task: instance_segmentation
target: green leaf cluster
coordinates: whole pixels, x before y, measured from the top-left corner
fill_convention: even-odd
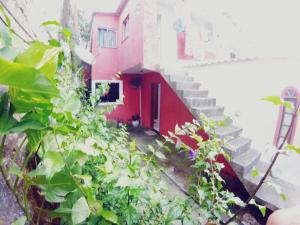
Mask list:
[[[230,206],[235,205],[243,206],[244,204],[241,200],[232,193],[225,189],[223,186],[226,183],[220,175],[221,171],[225,166],[217,160],[220,155],[227,156],[226,152],[221,148],[226,144],[226,140],[222,140],[218,138],[215,131],[217,126],[221,126],[219,122],[217,125],[214,121],[207,119],[203,113],[200,117],[200,122],[195,120],[191,123],[185,123],[184,125],[175,127],[175,133],[170,132],[170,136],[166,140],[174,144],[174,138],[180,151],[185,151],[189,156],[192,150],[192,152],[194,162],[193,166],[195,171],[190,178],[191,182],[189,186],[189,191],[192,197],[200,206],[201,210],[205,213],[207,221],[219,223],[224,215],[231,216]],[[186,145],[180,140],[182,136],[187,136],[197,143],[197,149],[191,150],[191,148]],[[206,141],[202,135],[204,130],[209,137]],[[225,120],[223,124],[227,124]]]
[[[155,158],[166,159],[157,149],[150,147],[151,156],[138,151],[135,141],[129,142],[128,134],[125,127],[119,128],[114,127],[106,118],[105,114],[108,109],[97,107],[97,96],[90,99],[84,97],[86,90],[82,77],[81,70],[72,65],[70,41],[71,33],[55,21],[49,21],[42,24],[45,29],[52,29],[65,37],[60,40],[51,38],[48,43],[37,41],[30,42],[29,46],[13,57],[6,56],[0,52],[0,84],[6,87],[5,91],[0,94],[0,133],[2,142],[0,154],[0,160],[3,171],[8,171],[9,177],[15,177],[14,182],[10,186],[18,197],[25,211],[27,219],[30,223],[39,224],[43,221],[33,221],[41,217],[31,214],[37,212],[29,210],[28,191],[31,187],[37,188],[47,204],[55,210],[40,209],[52,219],[59,218],[62,224],[70,225],[77,224],[100,225],[111,224],[146,225],[169,224],[179,220],[184,224],[198,224],[196,220],[192,220],[190,207],[180,201],[174,202],[169,198],[157,164]],[[3,148],[6,136],[19,134],[25,137],[16,152],[9,152],[11,158],[8,163],[4,164]],[[4,30],[1,34],[2,45],[13,47],[10,30]],[[26,218],[22,217],[14,224],[25,224]],[[19,151],[23,151],[25,159],[19,158]],[[99,95],[104,94],[108,89],[104,86]],[[23,192],[23,197],[18,192],[21,188]],[[159,141],[160,148],[164,146]]]

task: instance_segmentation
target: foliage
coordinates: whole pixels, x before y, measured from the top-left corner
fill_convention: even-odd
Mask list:
[[[276,106],[278,106],[289,109],[293,112],[292,117],[291,123],[289,124],[289,128],[283,141],[280,145],[278,150],[278,154],[288,155],[288,151],[292,151],[298,154],[300,154],[300,148],[297,147],[291,144],[286,144],[287,140],[287,138],[292,130],[293,125],[295,120],[295,117],[299,115],[299,104],[295,107],[291,102],[285,101],[281,98],[278,96],[270,96],[262,99],[271,103]],[[272,182],[268,180],[265,180],[264,183],[268,186],[273,188],[278,194],[282,200],[286,200],[286,198],[287,198],[282,189],[279,185]],[[254,169],[254,173],[252,170],[252,175],[256,175],[256,174]],[[259,173],[257,173],[258,177]]]
[[[200,122],[195,120],[191,123],[186,123],[181,126],[176,126],[175,130],[175,134],[170,133],[171,138],[166,137],[170,142],[174,143],[174,138],[180,145],[180,149],[190,153],[191,149],[180,140],[181,135],[188,136],[197,142],[197,149],[193,154],[193,158],[195,162],[193,166],[195,170],[194,174],[191,178],[192,182],[190,186],[190,192],[194,200],[199,203],[201,209],[206,215],[208,221],[220,222],[222,216],[227,215],[231,215],[230,208],[231,205],[243,205],[242,201],[232,193],[224,189],[223,185],[225,182],[220,175],[220,173],[224,165],[216,160],[219,155],[228,156],[222,147],[225,143],[225,141],[218,138],[215,131],[216,127],[222,124],[207,119],[204,115],[200,115]],[[204,140],[200,134],[201,130],[210,136],[208,140]]]
[[[83,97],[84,87],[79,69],[74,73],[69,46],[70,38],[64,31],[60,24],[54,21],[44,22],[43,26],[54,26],[58,33],[66,35],[60,41],[52,38],[46,43],[35,41],[31,43],[29,47],[12,59],[0,58],[0,84],[8,86],[8,91],[0,95],[1,109],[0,113],[1,155],[1,171],[24,211],[28,221],[32,224],[40,224],[40,215],[46,212],[52,218],[59,218],[61,224],[145,224],[149,225],[171,224],[178,219],[183,224],[198,224],[195,218],[192,222],[191,211],[188,203],[182,203],[182,200],[172,201],[168,196],[167,191],[154,158],[161,155],[159,151],[152,148],[151,154],[147,155],[137,150],[135,141],[128,143],[128,135],[125,128],[118,129],[114,127],[107,121],[105,116],[106,108],[95,107],[100,96],[94,96],[87,100]],[[25,134],[24,141],[18,146],[18,151],[24,151],[26,158],[18,164],[18,153],[10,152],[12,160],[4,160],[3,150],[6,137],[14,133]],[[28,198],[28,191],[32,187],[36,187],[47,203],[52,205],[55,209],[51,211],[43,208],[39,209],[31,208]],[[98,90],[100,95],[106,92],[106,88]],[[24,221],[24,217],[15,222],[19,224]],[[34,222],[34,211],[39,215]],[[21,146],[26,143],[26,150]],[[20,188],[24,194],[19,193]]]
[[[26,218],[27,217],[23,216],[19,218],[10,225],[24,225],[26,222]]]
[[[79,19],[79,27],[80,37],[81,41],[87,45],[87,44],[90,40],[90,32],[91,34],[90,29],[91,29],[90,25],[87,21],[85,13],[83,11],[79,11],[78,15]]]
[[[295,108],[291,102],[285,101],[278,96],[269,96],[262,99],[263,100],[271,103],[275,105],[280,107],[289,109],[289,110],[293,111],[292,116],[291,122],[288,127],[288,129],[282,141],[278,147],[278,151],[274,155],[271,162],[266,171],[260,179],[260,180],[254,191],[250,195],[246,201],[244,206],[237,211],[232,217],[225,222],[225,225],[229,224],[245,209],[248,204],[251,204],[257,206],[261,212],[264,217],[266,213],[266,207],[261,205],[257,204],[254,198],[257,193],[264,184],[267,186],[272,187],[278,194],[281,199],[284,200],[287,198],[282,189],[279,185],[267,179],[280,154],[284,154],[287,155],[287,151],[291,150],[297,152],[295,153],[300,153],[298,147],[288,144],[287,146],[286,144],[288,137],[291,133],[296,118],[300,111],[299,110],[300,105],[298,102]],[[257,169],[258,168],[253,167],[251,173],[253,177],[257,177],[261,175]]]
[[[28,221],[32,224],[39,224],[40,215],[34,222],[32,214],[38,209],[30,208],[28,193],[31,187],[38,188],[39,192],[55,209],[51,211],[41,207],[38,211],[38,215],[45,212],[52,218],[59,218],[61,224],[102,224],[155,225],[162,224],[167,225],[178,221],[183,225],[199,224],[199,218],[192,215],[196,208],[191,200],[185,202],[180,199],[170,199],[155,159],[164,157],[159,150],[149,146],[150,156],[137,150],[135,141],[128,142],[128,134],[125,128],[117,129],[106,120],[105,114],[108,109],[96,107],[100,97],[108,90],[104,85],[95,96],[85,99],[83,94],[85,90],[80,69],[76,68],[72,62],[70,31],[64,28],[56,21],[49,21],[42,24],[43,27],[55,27],[52,31],[60,33],[61,41],[51,37],[48,43],[37,41],[30,42],[29,48],[16,50],[12,30],[1,26],[0,71],[0,83],[9,89],[0,95],[0,133],[1,137],[0,154],[1,171],[8,185],[16,196],[20,205],[24,210]],[[219,176],[224,165],[216,160],[219,154],[227,155],[222,148],[225,143],[216,136],[215,129],[220,125],[201,116],[201,123],[193,121],[175,129],[175,134],[170,133],[171,138],[166,137],[167,141],[174,143],[174,138],[177,142],[177,146],[186,151],[190,149],[179,140],[182,135],[187,135],[196,141],[198,147],[195,153],[194,175],[190,187],[192,198],[197,202],[209,221],[219,221],[223,215],[231,215],[229,206],[235,204],[244,205],[239,199],[223,188],[224,180]],[[12,134],[24,134],[24,139],[15,152],[10,152],[11,160],[4,160],[4,148],[6,137]],[[277,105],[290,106],[275,96],[264,99]],[[18,163],[18,151],[25,151],[22,147],[26,142],[25,159]],[[198,132],[204,130],[210,138],[204,141]],[[22,217],[13,224],[25,224],[25,217]],[[299,152],[299,148],[288,146],[291,151]],[[253,175],[258,176],[258,171],[253,170]],[[265,214],[265,208],[260,209]],[[160,148],[164,145],[159,143]]]

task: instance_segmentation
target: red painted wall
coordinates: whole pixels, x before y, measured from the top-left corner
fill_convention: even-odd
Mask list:
[[[160,133],[164,135],[168,135],[168,131],[174,131],[176,124],[181,125],[187,122],[191,122],[194,117],[186,107],[182,101],[159,73],[152,72],[142,75],[124,75],[120,78],[123,80],[124,104],[118,105],[114,111],[108,115],[108,119],[113,119],[115,120],[120,119],[124,122],[126,122],[135,114],[139,114],[139,89],[134,88],[130,83],[132,79],[136,76],[141,76],[141,84],[142,92],[141,90],[142,104],[142,125],[146,128],[152,128],[151,115],[151,84],[161,84],[161,100],[160,123]],[[187,138],[182,138],[185,140],[191,145],[195,147],[195,143]]]
[[[175,124],[181,125],[187,122],[192,122],[194,116],[190,112],[185,105],[173,90],[159,73],[152,72],[147,74],[143,75],[142,88],[142,110],[143,126],[146,127],[151,128],[151,84],[155,83],[156,84],[161,83],[161,101],[160,124],[160,133],[164,135],[168,135],[168,131],[174,132]],[[235,173],[227,162],[223,156],[219,156],[217,161],[224,163],[225,167],[224,171],[234,177],[236,177]],[[195,149],[197,148],[197,143],[192,139],[185,136],[181,137],[182,141],[187,144],[191,147]],[[208,139],[208,135],[203,132],[198,133],[206,140]]]
[[[160,133],[164,135],[168,135],[168,131],[174,131],[175,126],[176,124],[181,125],[186,122],[190,122],[193,120],[193,116],[181,100],[173,90],[159,73],[151,72],[143,75],[142,86],[142,112],[143,126],[147,128],[151,128],[151,84],[161,84],[161,99],[160,122]]]
[[[109,119],[116,120],[120,120],[125,123],[135,114],[139,114],[140,105],[139,102],[139,89],[133,87],[130,82],[134,77],[139,76],[142,78],[141,84],[142,92],[141,90],[142,104],[142,123],[143,127],[151,129],[152,124],[151,117],[151,84],[161,84],[161,100],[160,123],[160,133],[164,135],[168,135],[168,131],[174,132],[175,124],[182,125],[187,122],[192,122],[194,116],[190,112],[185,105],[173,90],[159,73],[152,72],[142,75],[123,75],[121,80],[123,80],[124,104],[118,105],[114,111],[107,115]],[[223,156],[218,157],[218,161],[224,163],[225,167],[224,171],[232,176],[236,177],[234,172]],[[181,138],[184,143],[195,149],[197,148],[197,143],[192,139],[186,136],[182,136]],[[198,133],[207,141],[208,135],[203,132]]]
[[[178,59],[185,60],[189,60],[193,59],[193,56],[189,56],[185,54],[185,42],[186,36],[184,31],[177,34],[177,51]]]
[[[97,60],[96,64],[92,66],[91,76],[92,80],[111,80],[118,71],[122,71],[137,65],[143,67],[144,53],[144,10],[142,2],[134,5],[135,1],[129,1],[124,8],[119,16],[112,14],[98,13],[94,15],[92,27],[92,44],[91,49]],[[131,80],[135,76],[142,76],[142,91],[141,95],[142,99],[142,125],[147,128],[152,128],[151,119],[151,84],[157,83],[161,83],[161,100],[160,123],[160,133],[164,135],[168,135],[168,131],[174,131],[176,124],[181,125],[187,122],[191,122],[194,118],[185,105],[159,73],[152,72],[142,75],[132,75],[128,74],[124,75],[120,78],[123,82],[123,90],[124,98],[123,104],[117,105],[114,111],[107,115],[108,119],[120,120],[126,123],[134,114],[139,114],[140,109],[139,90],[135,88],[130,84]],[[98,47],[98,28],[108,28],[117,31],[117,49],[107,48],[102,48]],[[178,55],[179,59],[192,59],[193,57],[185,55],[184,51],[185,47],[185,33],[178,33]],[[126,40],[122,40],[123,21],[129,14],[129,35]],[[187,137],[182,137],[183,141],[192,147],[196,148],[196,142]],[[226,171],[232,173],[231,167],[226,166]],[[207,138],[206,134],[202,133],[203,137]]]
[[[124,96],[123,100],[123,104],[121,104],[117,105],[115,109],[109,114],[107,114],[107,118],[113,120],[119,120],[125,123],[130,119],[131,119],[133,115],[138,114],[139,114],[139,89],[132,86],[130,82],[136,76],[134,75],[130,75],[124,74],[126,75],[122,75],[121,79],[119,79],[123,81],[123,92]]]
[[[118,25],[119,38],[118,43],[118,71],[122,71],[137,65],[139,64],[142,65],[143,63],[143,53],[144,55],[143,46],[143,40],[144,22],[143,24],[144,18],[143,1],[128,1],[128,2],[122,11],[119,18]],[[124,40],[122,40],[123,24],[124,21],[129,14],[129,36]]]
[[[110,80],[118,71],[117,49],[111,48],[100,48],[98,45],[98,28],[108,28],[118,32],[118,16],[103,13],[99,13],[94,15],[92,27],[92,53],[96,58],[96,63],[92,67],[92,80]],[[119,40],[119,36],[117,33],[117,37]]]
[[[142,66],[143,62],[144,47],[143,31],[144,33],[144,18],[143,1],[129,1],[124,7],[120,15],[105,13],[98,13],[94,14],[92,26],[92,43],[91,47],[92,53],[96,58],[96,64],[92,66],[92,79],[95,80],[99,79],[106,80],[112,79],[112,77],[119,71],[123,71],[137,65]],[[107,28],[117,32],[117,48],[100,48],[98,45],[98,28]],[[129,14],[129,36],[123,40],[123,22]]]
[[[190,122],[193,120],[193,116],[186,107],[176,94],[159,73],[152,72],[147,74],[141,75],[137,75],[142,77],[141,85],[142,91],[141,90],[142,104],[142,116],[143,126],[147,128],[151,128],[151,84],[161,84],[161,101],[160,124],[160,130],[161,134],[167,135],[169,130],[173,132],[176,124],[182,125],[186,122]],[[139,89],[134,88],[130,83],[131,79],[135,77],[135,75],[127,75],[123,75],[121,79],[123,82],[124,104],[118,105],[114,111],[110,113],[108,117],[115,120],[120,119],[125,122],[129,119],[131,119],[132,115],[139,113]]]

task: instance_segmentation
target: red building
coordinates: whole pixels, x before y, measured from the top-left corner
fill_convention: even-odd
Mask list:
[[[101,104],[117,104],[116,109],[112,113],[108,115],[109,119],[121,121],[126,124],[135,115],[139,115],[141,125],[146,128],[154,129],[162,134],[167,134],[168,131],[174,130],[175,125],[184,123],[193,119],[193,115],[186,107],[165,79],[160,72],[160,63],[159,54],[157,49],[159,45],[159,33],[161,16],[158,11],[158,7],[150,1],[140,0],[123,0],[115,13],[104,13],[98,12],[93,14],[91,46],[93,55],[95,55],[97,62],[92,67],[91,73],[92,87],[93,92],[98,84],[105,83],[110,83],[110,93],[103,99]],[[119,72],[123,73],[119,79],[115,75]],[[176,51],[177,46],[173,46]],[[178,43],[182,42],[181,38]]]
[[[91,84],[93,92],[99,84],[110,83],[110,91],[102,100],[102,104],[115,104],[116,108],[107,118],[126,123],[134,118],[138,118],[142,126],[149,129],[153,129],[166,136],[169,131],[173,131],[176,125],[191,121],[202,113],[216,121],[224,120],[224,107],[216,105],[216,99],[208,96],[208,91],[202,87],[210,88],[221,104],[229,106],[235,110],[240,110],[242,115],[239,120],[245,129],[245,135],[252,138],[260,145],[252,144],[252,139],[241,136],[243,129],[237,126],[235,121],[231,121],[227,126],[216,129],[217,135],[221,138],[231,137],[224,148],[231,157],[230,165],[225,161],[225,169],[227,173],[240,178],[250,194],[258,183],[250,174],[253,167],[258,168],[262,173],[269,163],[268,156],[262,158],[262,150],[266,146],[266,142],[272,143],[275,129],[274,146],[280,142],[282,135],[286,133],[285,122],[290,120],[290,112],[282,108],[279,113],[274,108],[258,100],[271,94],[279,93],[284,89],[282,98],[296,105],[300,102],[299,88],[299,64],[293,61],[285,60],[265,60],[257,59],[254,48],[247,44],[229,15],[223,13],[209,20],[196,9],[190,9],[185,5],[186,1],[158,0],[122,0],[116,13],[94,13],[92,23],[91,51],[96,58],[96,62],[91,69]],[[294,205],[296,200],[293,193],[295,189],[293,185],[284,188],[289,198],[284,203],[275,198],[277,194],[272,190],[258,192],[258,199],[268,203],[272,209],[283,208],[287,205]],[[298,176],[289,163],[282,160],[280,167],[285,168],[285,176],[292,180]],[[300,125],[295,120],[292,132],[287,143],[300,142],[296,132]],[[276,181],[278,185],[285,184],[282,177]],[[188,140],[183,140],[192,147],[193,143]],[[119,71],[123,75],[119,78],[115,76]],[[183,72],[182,68],[188,70],[189,74]],[[201,79],[202,86],[196,81]]]

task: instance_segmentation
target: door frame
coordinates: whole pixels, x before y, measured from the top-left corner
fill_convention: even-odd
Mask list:
[[[154,83],[152,84],[151,85],[151,104],[150,108],[151,114],[151,129],[157,132],[160,132],[160,124],[161,102],[161,83]],[[154,109],[153,105],[155,101],[157,101],[157,127],[154,127],[154,123],[155,119],[154,116],[155,112],[154,111],[156,107]],[[155,100],[153,98],[154,94],[152,93],[156,88],[153,87],[157,86],[157,99]]]

